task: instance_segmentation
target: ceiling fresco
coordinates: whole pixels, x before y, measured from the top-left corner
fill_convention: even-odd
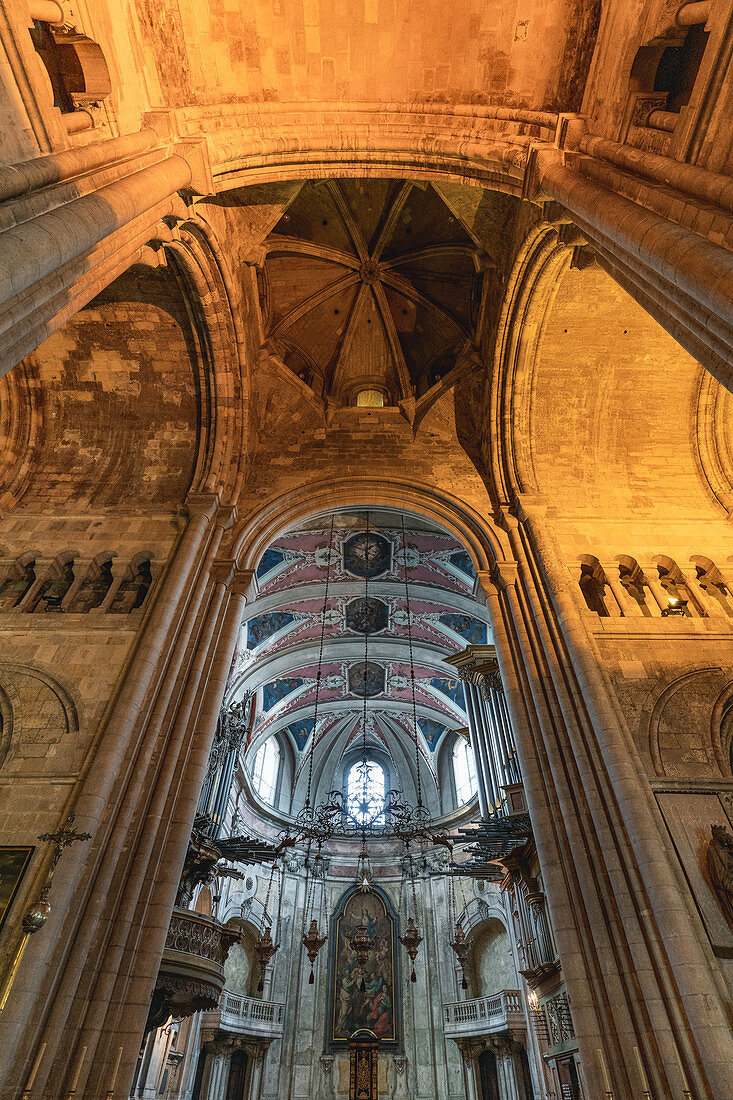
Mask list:
[[[279,537],[264,553],[257,569],[258,593],[243,627],[233,675],[256,696],[256,716],[250,743],[258,745],[272,732],[288,738],[296,758],[296,778],[311,749],[328,742],[330,753],[336,736],[340,755],[363,734],[365,696],[368,737],[393,754],[399,741],[402,754],[414,759],[413,680],[419,751],[433,774],[437,774],[437,754],[447,732],[467,725],[462,683],[442,658],[470,646],[491,642],[490,625],[470,557],[455,538],[423,521],[403,522],[391,512],[340,513],[333,522],[322,519]],[[319,670],[318,723],[314,721]],[[323,634],[323,658],[319,665],[319,651]],[[405,560],[409,590],[405,592]]]
[[[261,558],[257,571],[259,597],[267,596],[303,585],[324,583],[328,570],[329,582],[352,581],[360,575],[349,570],[348,565],[356,563],[345,557],[344,550],[352,535],[351,530],[335,529],[331,543],[330,527],[321,524],[318,529],[290,532],[277,539]],[[470,557],[460,543],[448,534],[424,531],[411,526],[406,532],[406,548],[400,527],[389,532],[390,554],[388,567],[373,580],[404,583],[406,564],[410,586],[420,585],[472,596],[475,584],[475,572]],[[355,587],[355,593],[363,594],[363,582]]]

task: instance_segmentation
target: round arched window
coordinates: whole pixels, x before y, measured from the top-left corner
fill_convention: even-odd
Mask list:
[[[260,798],[270,805],[274,805],[276,794],[280,763],[280,748],[275,737],[270,737],[259,747],[255,756],[252,772],[252,782]]]
[[[350,819],[359,825],[378,826],[385,824],[385,808],[386,787],[385,772],[381,765],[374,761],[360,761],[353,764],[349,770],[347,781],[347,812]]]
[[[477,779],[473,752],[467,740],[460,735],[456,741],[453,751],[453,765],[457,804],[462,805],[469,801],[477,791]]]

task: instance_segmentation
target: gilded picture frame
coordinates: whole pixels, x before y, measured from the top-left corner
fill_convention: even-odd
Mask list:
[[[0,932],[1,932],[28,866],[34,850],[34,846],[0,846]]]

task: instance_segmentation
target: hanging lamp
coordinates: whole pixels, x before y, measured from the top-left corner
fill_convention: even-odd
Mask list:
[[[314,984],[314,965],[319,952],[328,939],[327,933],[322,936],[319,935],[318,921],[315,912],[314,898],[315,894],[315,884],[319,874],[319,869],[323,866],[323,906],[324,926],[327,930],[325,866],[321,855],[320,844],[314,860],[313,874],[311,880],[310,892],[308,886],[309,854],[306,858],[306,898],[302,939],[303,945],[306,949],[310,965],[309,984]],[[311,919],[308,926],[308,919],[309,911]]]
[[[257,988],[258,992],[262,992],[264,987],[264,978],[267,966],[279,947],[280,943],[274,943],[271,934],[271,919],[268,912],[269,901],[276,865],[273,861],[267,889],[262,920],[263,926],[260,936],[255,945],[256,952],[259,964],[259,978]],[[281,889],[279,889],[279,900],[281,900]]]

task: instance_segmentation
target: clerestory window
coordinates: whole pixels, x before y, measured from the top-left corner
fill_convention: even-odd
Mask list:
[[[280,761],[280,749],[275,737],[270,737],[259,748],[255,756],[252,772],[252,782],[260,798],[269,805],[274,805],[276,795]]]
[[[457,738],[453,753],[453,765],[457,804],[462,806],[471,799],[477,790],[477,779],[473,752],[467,740],[462,736]]]
[[[348,772],[347,787],[347,814],[354,824],[369,826],[381,826],[385,824],[385,808],[386,786],[384,769],[376,761],[368,761],[354,763]]]

